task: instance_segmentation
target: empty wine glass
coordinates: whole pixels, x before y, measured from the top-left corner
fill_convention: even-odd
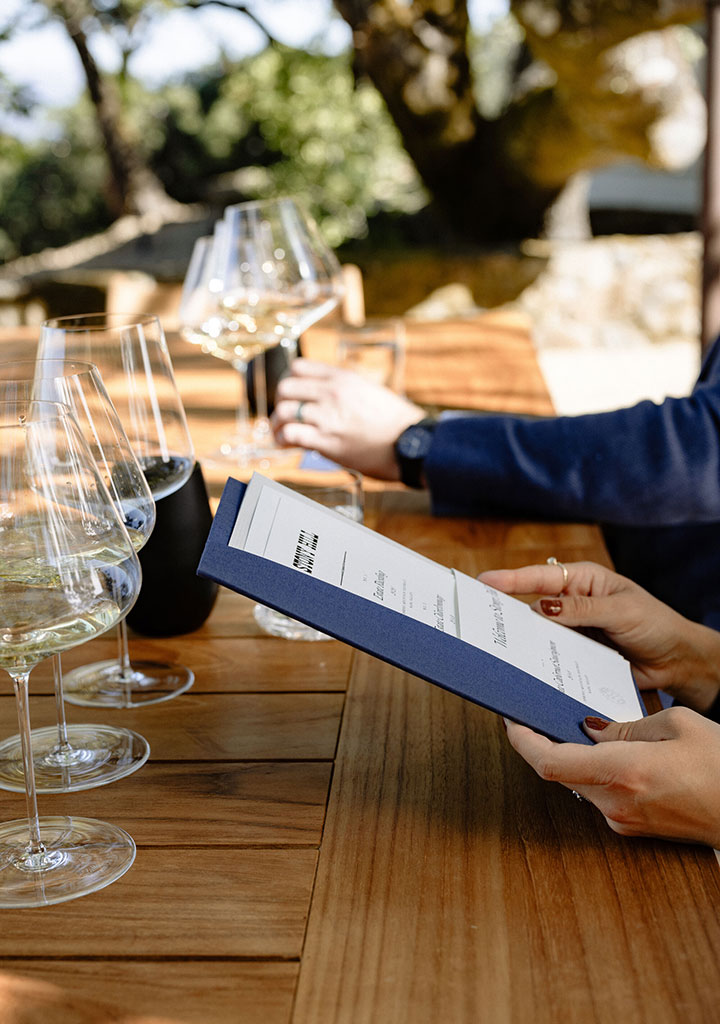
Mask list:
[[[210,458],[225,465],[246,466],[282,454],[273,444],[268,418],[264,368],[259,359],[269,349],[282,345],[294,356],[300,334],[336,306],[342,295],[342,274],[336,257],[323,240],[314,222],[291,197],[238,204],[227,208],[214,233],[212,245],[206,251],[207,280],[221,318],[212,320],[212,339],[206,350],[216,357],[227,360],[239,374],[240,388],[236,432]],[[254,359],[254,375],[256,418],[251,426],[248,412],[247,375],[249,360]]]
[[[87,361],[97,366],[155,500],[159,500],[177,490],[189,479],[194,463],[193,449],[166,342],[159,320],[151,314],[88,314],[56,318],[45,322],[42,327],[38,353],[40,357]],[[195,680],[192,671],[183,665],[136,659],[130,660],[126,624],[122,620],[119,630],[118,658],[76,668],[66,673],[64,679],[65,699],[73,704],[133,707],[168,700],[186,691]]]
[[[44,658],[89,640],[113,626],[128,611],[140,590],[139,560],[114,503],[101,480],[89,450],[68,407],[59,404],[19,400],[0,404],[0,605],[3,611],[3,627],[0,631],[0,665],[13,679],[25,769],[26,819],[0,823],[0,907],[31,907],[61,902],[95,891],[120,877],[135,860],[135,843],[123,829],[94,819],[64,816],[38,817],[30,734],[28,682],[31,669]]]
[[[86,441],[104,484],[115,502],[136,551],[140,550],[149,537],[155,521],[155,505],[147,483],[96,369],[92,364],[46,359],[0,363],[0,400],[43,400],[63,403],[70,408]],[[149,743],[137,732],[116,726],[87,724],[67,724],[65,716],[61,656],[57,653],[52,660],[58,726],[32,730],[32,744],[36,789],[40,793],[85,789],[111,782],[133,772],[143,765],[149,756]],[[0,742],[0,788],[18,791],[24,789],[24,769],[20,736],[14,736]]]
[[[200,237],[195,241],[183,284],[179,308],[180,333],[183,339],[200,346],[204,352],[213,353],[216,346],[216,341],[225,328],[226,319],[221,307],[222,280],[219,273],[218,262],[221,232],[225,230],[224,222],[220,221],[215,224],[214,234]]]

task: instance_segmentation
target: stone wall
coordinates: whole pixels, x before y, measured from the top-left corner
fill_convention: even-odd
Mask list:
[[[698,232],[668,235],[599,237],[581,241],[528,241],[517,251],[476,252],[450,256],[436,253],[418,252],[361,262],[364,280],[366,306],[369,315],[401,314],[410,310],[413,315],[436,318],[505,305],[525,311],[532,317],[537,348],[551,346],[616,348],[658,342],[699,339],[702,250],[702,241]]]
[[[627,348],[634,345],[675,341],[698,341],[700,336],[702,242],[699,233],[673,235],[601,237],[581,242],[528,243],[529,253],[547,257],[546,269],[514,300],[514,305],[528,313],[534,324],[534,338],[538,348],[564,346],[583,348]]]

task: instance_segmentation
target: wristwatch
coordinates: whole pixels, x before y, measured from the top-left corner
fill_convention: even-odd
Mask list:
[[[424,485],[423,472],[425,459],[429,453],[437,420],[432,417],[427,417],[405,429],[398,437],[394,445],[394,451],[402,482],[407,486],[416,489],[422,489]]]

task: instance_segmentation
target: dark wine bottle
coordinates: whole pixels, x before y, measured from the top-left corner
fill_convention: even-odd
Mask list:
[[[289,372],[290,366],[295,355],[301,355],[301,338],[293,345],[285,345],[281,344],[269,349],[261,357],[256,357],[249,362],[247,376],[248,402],[250,411],[253,416],[257,413],[257,407],[255,393],[255,375],[264,368],[266,383],[267,413],[271,416],[275,405],[275,395],[278,382]]]
[[[212,521],[212,513],[200,464],[196,463],[190,477],[182,487],[156,502],[156,523],[149,539],[139,553],[143,576],[139,597],[127,617],[127,624],[138,633],[149,636],[168,636],[186,633],[196,629],[207,619],[217,598],[217,583],[195,575]]]

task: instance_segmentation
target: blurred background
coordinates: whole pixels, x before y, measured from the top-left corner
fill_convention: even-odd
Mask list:
[[[286,194],[302,196],[343,263],[360,267],[367,315],[402,314],[440,319],[505,306],[526,311],[558,411],[578,411],[688,390],[700,357],[702,164],[706,135],[706,8],[703,3],[540,0],[157,0],[4,0],[0,21],[0,324],[38,323],[49,315],[107,309],[153,308],[171,325],[193,243],[229,203]]]

